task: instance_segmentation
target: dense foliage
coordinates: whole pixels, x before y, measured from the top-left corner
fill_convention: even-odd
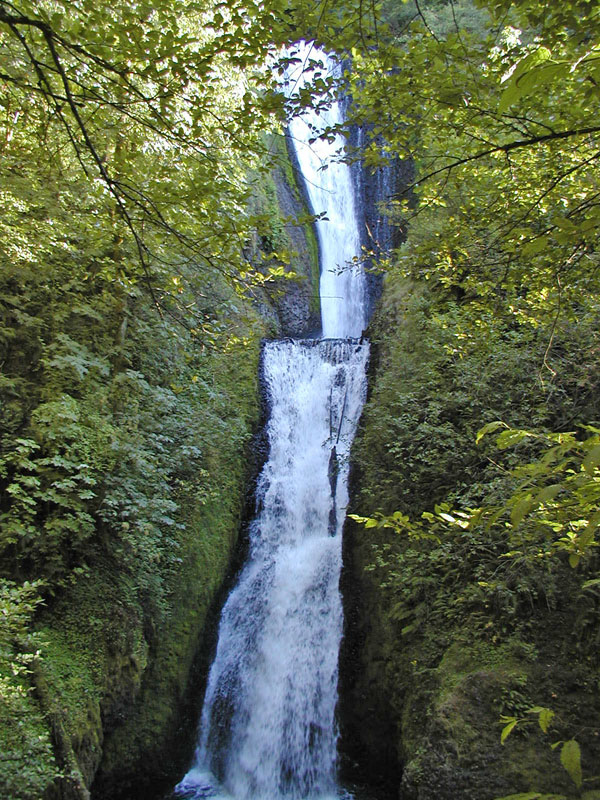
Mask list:
[[[424,755],[414,727],[410,753],[409,706],[423,680],[421,713],[434,717],[435,699],[453,639],[477,662],[507,676],[520,659],[520,677],[494,698],[496,714],[505,720],[505,737],[531,709],[553,706],[558,716],[545,711],[543,734],[563,742],[554,755],[555,765],[566,767],[566,783],[554,784],[545,777],[552,764],[530,779],[523,761],[512,791],[561,791],[569,797],[587,789],[596,797],[593,765],[598,727],[593,712],[584,719],[580,700],[562,698],[561,659],[570,660],[580,686],[597,681],[599,635],[597,534],[600,505],[598,457],[598,175],[598,15],[595,3],[451,3],[385,4],[377,48],[356,50],[349,77],[356,118],[373,129],[379,138],[364,154],[368,164],[398,158],[414,162],[415,182],[398,190],[387,209],[408,240],[390,260],[383,304],[373,330],[380,347],[374,385],[356,455],[362,492],[354,505],[374,548],[369,564],[389,614],[390,629],[403,643],[387,641],[388,680],[401,711],[410,772]],[[554,652],[555,675],[533,682],[540,651]],[[553,623],[555,642],[547,640]],[[476,793],[472,781],[462,788]]]
[[[571,12],[549,13],[547,3],[485,4],[481,12],[468,3],[451,2],[419,14],[409,28],[380,42],[377,50],[355,54],[351,81],[357,117],[383,138],[388,156],[413,159],[417,169],[416,183],[397,196],[397,213],[403,215],[411,230],[411,244],[402,255],[401,268],[416,278],[435,281],[487,307],[509,309],[517,319],[577,316],[578,302],[589,294],[597,269],[595,245],[598,233],[596,167],[598,57],[596,47],[599,21],[593,3],[572,5]],[[375,162],[382,157],[375,144],[366,157]]]
[[[258,337],[265,331],[245,294],[268,276],[268,263],[253,281],[257,256],[251,245],[257,226],[269,234],[269,217],[252,207],[253,186],[270,167],[267,130],[276,129],[281,100],[270,88],[264,61],[269,42],[248,21],[246,8],[187,2],[150,3],[0,2],[0,535],[0,717],[0,794],[16,798],[39,797],[60,772],[75,781],[68,754],[61,753],[61,715],[74,742],[79,714],[91,713],[74,687],[83,682],[88,702],[100,695],[109,657],[128,658],[126,645],[118,652],[118,640],[137,637],[136,624],[159,657],[158,630],[173,613],[174,587],[193,570],[215,590],[228,553],[227,528],[238,524],[244,450],[257,412]],[[68,598],[88,609],[87,633],[76,620],[58,636],[52,614]],[[93,624],[122,610],[121,630],[100,629],[94,643]],[[188,541],[218,508],[221,516],[193,550]],[[122,587],[122,596],[113,602],[110,581]],[[183,562],[201,553],[202,567]],[[42,636],[31,629],[41,623],[49,626]],[[48,700],[44,674],[53,678]],[[62,667],[69,645],[72,666]],[[51,703],[64,706],[56,717]]]
[[[343,86],[352,95],[351,120],[373,133],[361,157],[368,166],[410,160],[417,177],[386,204],[390,219],[409,239],[388,262],[384,302],[373,332],[379,344],[376,381],[356,455],[363,490],[356,503],[376,546],[369,559],[393,631],[407,647],[392,644],[391,670],[401,695],[412,681],[426,685],[454,638],[492,664],[502,651],[534,665],[550,626],[545,612],[560,612],[565,659],[577,652],[580,681],[596,680],[598,635],[597,523],[600,508],[598,422],[598,104],[600,15],[593,0],[553,3],[536,0],[452,0],[316,3],[117,0],[109,4],[90,0],[0,0],[0,707],[7,722],[0,732],[0,787],[11,798],[38,798],[53,779],[80,780],[67,754],[55,761],[61,716],[44,704],[44,651],[50,652],[46,674],[65,688],[59,702],[71,716],[65,739],[78,737],[76,714],[99,714],[98,684],[87,680],[125,652],[141,665],[150,645],[156,665],[178,660],[158,643],[161,621],[172,619],[178,578],[198,565],[184,563],[195,524],[208,525],[201,548],[209,573],[222,532],[218,515],[236,520],[243,447],[256,413],[255,365],[262,326],[248,298],[275,275],[287,244],[266,175],[276,149],[265,133],[276,129],[284,114],[282,96],[273,90],[272,57],[278,46],[308,33],[353,60]],[[555,686],[549,678],[536,697],[524,669],[498,700],[498,710],[518,730],[524,715],[537,707],[543,735],[555,725],[567,744],[582,736],[572,727],[581,705],[550,711]],[[108,595],[121,609],[113,650],[79,634],[68,600],[76,597],[94,625],[101,625],[102,575],[119,575]],[[564,756],[573,784],[581,784],[572,743]],[[597,724],[588,721],[582,754],[589,759]],[[151,722],[140,721],[140,737],[152,738]],[[306,90],[297,104],[321,103]],[[51,627],[58,608],[66,627]],[[85,661],[86,679],[72,664]]]

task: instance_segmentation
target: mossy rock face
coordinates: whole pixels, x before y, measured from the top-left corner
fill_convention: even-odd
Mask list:
[[[341,731],[340,763],[342,778],[345,782],[364,782],[395,796],[401,775],[398,748],[401,713],[402,682],[387,680],[392,663],[397,665],[396,640],[395,632],[381,605],[382,599],[379,586],[363,568],[370,563],[371,549],[360,527],[348,519],[345,528],[341,588],[344,601],[345,630],[340,653],[340,703],[338,711]]]
[[[103,749],[103,758],[93,786],[93,798],[143,798],[160,796],[161,790],[165,792],[181,777],[189,762],[200,702],[198,690],[209,662],[211,640],[209,623],[213,622],[223,580],[229,573],[240,522],[239,512],[235,519],[217,506],[203,510],[182,555],[183,567],[172,598],[173,612],[152,638],[147,667],[143,676],[140,692],[131,708],[124,707],[122,719],[115,718],[107,731]],[[193,539],[204,533],[206,537],[213,537],[216,548],[210,560],[211,570],[207,571],[207,562],[198,551]],[[242,506],[243,493],[239,486],[239,510]]]
[[[127,600],[132,588],[114,563],[99,558],[86,581],[79,582],[45,615],[42,632],[46,645],[36,681],[37,694],[40,695],[40,679],[44,687],[42,696],[45,713],[51,720],[58,747],[65,772],[71,777],[59,782],[57,797],[68,795],[73,773],[80,773],[85,787],[90,787],[103,757],[107,734],[131,715],[139,699],[142,683],[146,678],[151,648],[145,635],[143,611],[139,605]]]
[[[584,779],[597,774],[596,764],[600,763],[598,669],[590,661],[578,659],[575,612],[566,609],[553,614],[539,610],[532,622],[536,638],[525,641],[514,635],[495,641],[483,639],[467,628],[441,629],[433,625],[417,635],[401,635],[400,626],[389,618],[389,605],[372,572],[359,569],[355,559],[354,574],[344,579],[356,605],[349,612],[347,638],[342,655],[342,691],[341,706],[343,769],[350,779],[359,777],[381,787],[383,794],[409,800],[488,800],[526,792],[557,793],[569,798],[579,797],[579,792],[560,761],[560,748],[551,748],[552,743],[576,738],[581,746]],[[546,734],[539,726],[537,714],[528,713],[535,707],[551,708],[556,715]],[[500,737],[504,716],[521,720],[502,745]],[[361,552],[365,533],[353,554],[354,558]]]
[[[296,274],[297,279],[278,279],[270,294],[280,322],[282,335],[300,337],[318,331],[320,326],[319,273],[319,256],[316,235],[311,225],[294,223],[307,211],[303,205],[295,183],[290,185],[290,175],[284,169],[278,169],[273,174],[278,208],[285,219],[284,230],[291,253],[290,269]]]
[[[226,342],[203,355],[196,372],[210,382],[211,393],[191,408],[202,448],[202,469],[173,484],[172,497],[176,502],[166,544],[144,572],[135,570],[136,561],[126,559],[100,523],[85,565],[75,570],[37,617],[36,631],[41,653],[23,679],[23,691],[15,700],[14,724],[0,725],[0,741],[3,751],[36,758],[27,768],[28,780],[21,780],[14,767],[15,759],[0,769],[0,794],[12,800],[142,800],[161,797],[177,782],[191,761],[200,702],[199,696],[210,659],[217,608],[235,563],[251,479],[258,460],[251,451],[261,412],[258,381],[261,336],[266,328],[247,306],[246,312],[252,324],[231,333]]]
[[[216,494],[198,505],[191,495],[182,505],[186,525],[179,538],[179,567],[169,578],[170,599],[167,614],[145,633],[148,643],[147,662],[137,694],[131,707],[124,705],[121,717],[114,716],[105,732],[102,760],[91,791],[94,798],[110,800],[154,797],[166,792],[181,776],[187,767],[193,751],[193,739],[200,703],[199,693],[209,662],[216,611],[223,585],[230,572],[238,540],[252,461],[247,450],[242,450],[234,443],[221,442],[214,450],[207,462]],[[258,421],[258,346],[246,355],[244,365],[233,360],[227,365],[233,379],[237,379],[235,392],[236,414],[245,417],[249,433]]]
[[[402,742],[406,755],[401,784],[401,796],[407,800],[449,799],[459,797],[464,800],[499,797],[533,790],[544,792],[558,791],[567,793],[574,787],[551,749],[540,742],[536,730],[528,730],[526,739],[517,734],[503,746],[500,742],[499,701],[503,691],[511,684],[510,676],[498,669],[481,669],[462,676],[451,691],[434,694],[423,719],[418,696],[422,689],[416,687],[407,700]],[[416,718],[411,718],[411,706],[415,702],[419,712]]]
[[[276,158],[276,165],[270,175],[260,177],[260,184],[253,197],[253,209],[261,218],[254,241],[250,243],[249,257],[258,270],[267,276],[263,289],[254,293],[260,314],[270,322],[275,336],[307,337],[320,331],[320,299],[319,290],[320,272],[318,243],[307,196],[302,187],[302,179],[293,152],[283,135],[271,136],[270,147]]]

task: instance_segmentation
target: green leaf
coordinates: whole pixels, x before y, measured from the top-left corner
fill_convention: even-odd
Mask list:
[[[536,502],[541,503],[546,503],[555,499],[555,498],[560,492],[563,488],[562,484],[552,484],[541,489],[536,498]]]
[[[530,493],[516,503],[511,512],[511,522],[513,527],[517,527],[532,508],[534,504],[533,496]]]
[[[584,531],[579,537],[578,543],[581,550],[588,548],[594,540],[597,527],[596,525],[592,526],[588,525]]]
[[[596,445],[588,452],[583,461],[582,464],[587,473],[594,476],[595,470],[600,462],[600,445]]]
[[[541,71],[535,69],[551,58],[551,52],[545,47],[541,47],[526,56],[518,62],[512,73],[506,80],[506,87],[501,96],[498,106],[498,111],[501,115],[513,104],[523,96],[534,90],[536,86],[536,78],[542,78]]]
[[[500,740],[502,745],[506,742],[505,741],[519,721],[517,718],[512,718],[508,724],[502,729],[501,734]]]
[[[502,114],[514,103],[519,99],[520,93],[515,83],[510,83],[501,96],[498,106],[498,113]]]
[[[555,715],[555,712],[547,708],[543,708],[539,714],[538,720],[540,727],[544,733],[547,733],[550,724]]]
[[[580,746],[576,740],[572,739],[565,742],[561,750],[560,759],[561,763],[577,787],[581,787],[582,783],[581,755]]]
[[[583,583],[582,588],[583,589],[587,589],[591,588],[600,587],[600,578],[595,579],[589,580]]]
[[[453,524],[456,522],[456,518],[451,515],[444,512],[440,512],[439,517],[448,523]]]
[[[359,523],[363,524],[367,522],[369,518],[367,517],[360,516],[355,514],[348,514],[348,518],[349,518]]]
[[[421,623],[419,622],[421,621],[416,621],[402,628],[400,632],[401,635],[404,636],[419,628]]]
[[[545,236],[540,236],[526,243],[521,249],[521,253],[526,256],[536,255],[546,250],[549,245],[549,237]]]
[[[488,434],[496,431],[501,427],[507,427],[505,423],[501,421],[495,421],[487,424],[477,432],[476,441],[478,445],[482,438]]]
[[[518,429],[510,429],[503,432],[496,440],[496,444],[499,449],[506,449],[519,443],[524,439],[532,435],[530,432]]]

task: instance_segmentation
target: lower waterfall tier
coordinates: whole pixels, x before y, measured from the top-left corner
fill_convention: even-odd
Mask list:
[[[342,631],[342,612],[339,584],[341,565],[341,533],[347,505],[348,453],[365,397],[368,345],[355,340],[287,340],[268,343],[264,350],[264,377],[272,408],[268,425],[269,458],[259,478],[257,489],[257,514],[251,526],[249,558],[223,609],[216,656],[209,677],[201,723],[201,736],[194,766],[177,789],[187,797],[232,796],[237,800],[324,797],[336,795],[336,721],[338,654]]]

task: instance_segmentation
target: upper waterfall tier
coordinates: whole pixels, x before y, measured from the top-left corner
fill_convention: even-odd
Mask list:
[[[344,141],[341,135],[330,133],[324,138],[319,138],[320,134],[343,122],[343,115],[339,103],[333,102],[326,108],[318,111],[308,110],[290,120],[288,127],[314,214],[323,216],[316,221],[321,263],[320,294],[323,336],[327,338],[360,337],[366,325],[366,293],[365,278],[360,264],[361,242],[355,206],[353,181],[350,167],[340,160],[344,151]],[[297,47],[300,64],[290,69],[286,75],[288,96],[293,95],[316,78],[320,69],[322,73],[335,74],[338,68],[333,59],[310,44],[300,43]]]

